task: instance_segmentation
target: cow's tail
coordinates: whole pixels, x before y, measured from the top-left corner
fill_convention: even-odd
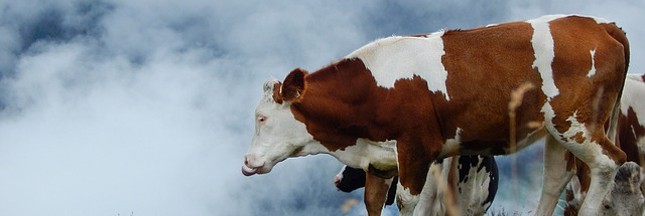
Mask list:
[[[625,61],[625,70],[623,76],[625,78],[627,78],[627,73],[629,65],[630,57],[630,52],[629,43],[625,32],[619,27],[613,23],[609,24],[605,24],[604,27],[608,34],[623,46],[624,55]],[[625,79],[623,79],[620,88],[618,96],[616,99],[614,108],[611,115],[607,134],[609,139],[615,142],[616,145],[620,145],[617,136],[617,125],[620,109],[620,104],[624,86],[625,82]]]

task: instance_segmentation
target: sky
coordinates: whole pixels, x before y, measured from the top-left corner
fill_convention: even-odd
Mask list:
[[[433,32],[442,29],[465,29],[495,23],[531,19],[545,14],[564,13],[588,14],[616,21],[627,32],[632,48],[631,73],[645,73],[645,30],[641,27],[645,16],[645,2],[638,0],[610,1],[532,1],[528,0],[396,1],[374,0],[309,2],[285,0],[276,1],[164,0],[113,0],[97,1],[75,0],[0,0],[0,207],[0,215],[95,215],[99,216],[144,215],[342,215],[341,205],[348,200],[361,200],[361,190],[347,195],[334,189],[332,179],[342,165],[330,156],[320,155],[286,160],[276,166],[270,174],[245,177],[240,172],[244,154],[250,143],[254,109],[262,94],[262,82],[272,77],[282,79],[293,68],[300,67],[313,71],[376,39],[389,36]],[[541,143],[514,157],[498,157],[503,181],[509,181],[510,161],[520,159],[517,192],[502,186],[492,208],[527,215],[537,203],[540,180]],[[357,204],[346,215],[365,215],[362,204]],[[384,214],[395,214],[390,207]]]

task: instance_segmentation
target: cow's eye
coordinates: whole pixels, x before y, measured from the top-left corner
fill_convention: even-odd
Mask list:
[[[609,205],[604,205],[605,210],[606,209],[610,209],[612,207]]]
[[[267,118],[264,116],[259,116],[258,119],[259,124],[260,123],[264,123],[265,122]]]

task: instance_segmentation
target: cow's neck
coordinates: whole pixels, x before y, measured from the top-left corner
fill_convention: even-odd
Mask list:
[[[357,140],[355,144],[346,148],[333,151],[330,150],[321,143],[317,141],[313,140],[308,144],[304,146],[296,156],[302,156],[320,154],[327,154],[331,155],[337,159],[342,163],[355,168],[360,168],[367,171],[371,168],[382,171],[387,171],[396,170],[397,164],[395,151],[396,151],[396,140],[390,140],[382,142],[376,142],[361,138]]]
[[[320,145],[307,147],[307,152],[327,153],[334,156],[344,163],[353,167],[360,167],[364,169],[371,165],[377,168],[395,166],[394,141],[385,136],[383,132],[373,126],[373,113],[379,104],[374,102],[371,96],[376,86],[374,79],[361,61],[354,59],[346,59],[314,72],[306,77],[306,86],[301,100],[291,106],[292,112],[297,119],[305,124],[308,131]]]
[[[374,79],[360,60],[345,59],[317,71],[307,76],[305,81],[306,85],[301,99],[290,107],[292,112],[297,119],[305,124],[308,131],[313,137],[331,151],[341,150],[356,144],[358,138],[362,138],[375,141],[384,141],[388,139],[383,133],[374,127],[374,110],[378,108],[378,104],[374,101],[373,92],[376,86]]]

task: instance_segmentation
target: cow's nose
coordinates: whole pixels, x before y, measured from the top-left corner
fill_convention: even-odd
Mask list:
[[[341,175],[336,175],[333,180],[335,185],[338,186],[341,182],[343,178],[343,176]]]
[[[265,164],[258,164],[258,161],[256,156],[252,154],[246,154],[244,158],[244,165],[247,167],[252,168],[256,168],[260,167]]]

